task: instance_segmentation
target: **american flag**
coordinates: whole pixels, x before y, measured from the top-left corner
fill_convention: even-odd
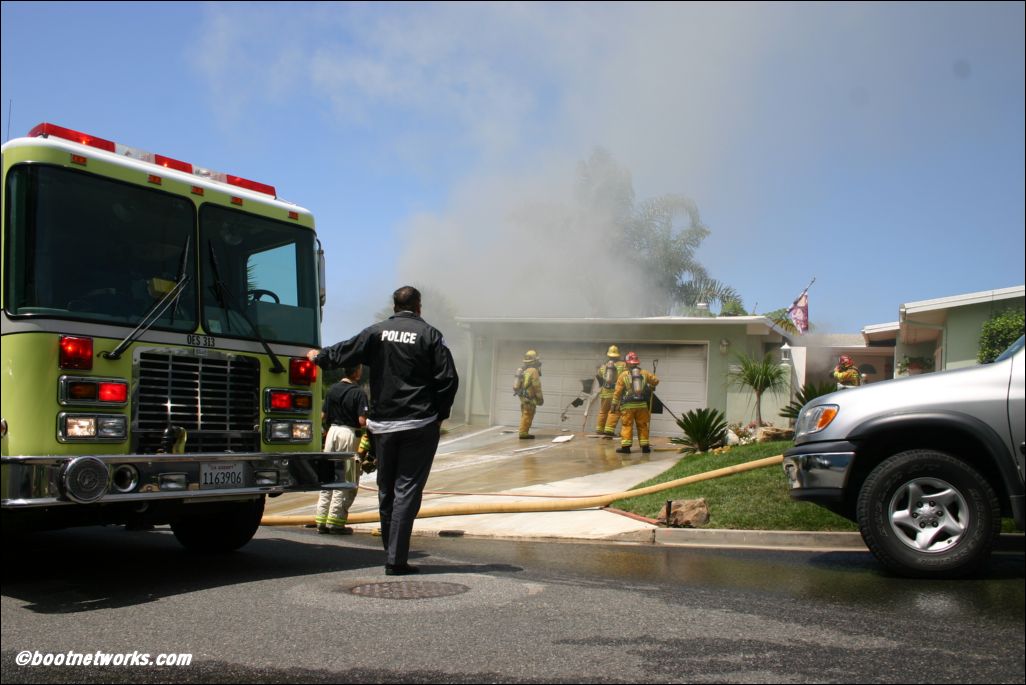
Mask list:
[[[808,297],[806,289],[795,301],[792,305],[787,314],[790,320],[798,330],[799,334],[804,334],[808,329]]]

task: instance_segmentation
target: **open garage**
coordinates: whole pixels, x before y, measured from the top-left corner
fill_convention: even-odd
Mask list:
[[[588,401],[578,407],[569,406],[577,397],[587,400],[591,397],[583,392],[582,380],[593,379],[598,365],[604,362],[608,343],[539,343],[534,348],[542,360],[541,373],[545,404],[538,408],[533,425],[536,430],[551,432],[566,428],[573,432],[581,432]],[[621,353],[636,351],[645,370],[654,371],[661,381],[655,393],[675,415],[707,405],[707,344],[619,344]],[[499,345],[495,375],[493,403],[496,424],[517,426],[520,415],[520,402],[512,393],[514,372],[521,364],[526,348],[521,343],[505,342]],[[669,412],[653,415],[651,432],[658,435],[678,434],[680,430]],[[590,408],[586,429],[593,433],[597,411],[597,400]],[[594,382],[591,394],[596,394],[598,387]]]

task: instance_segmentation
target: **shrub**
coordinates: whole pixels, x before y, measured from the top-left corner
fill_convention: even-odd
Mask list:
[[[818,382],[813,381],[804,384],[797,393],[796,398],[779,411],[779,416],[793,420],[796,420],[801,409],[807,403],[816,398],[827,394],[833,392],[837,389],[836,383],[828,381]]]
[[[978,362],[983,363],[989,363],[993,361],[1010,345],[1023,335],[1026,324],[1026,316],[1023,309],[1007,309],[993,315],[982,327],[979,345]]]
[[[705,452],[715,447],[721,446],[726,441],[727,425],[725,415],[716,408],[704,408],[690,411],[677,420],[677,424],[684,431],[684,437],[673,437],[669,440],[675,444],[682,445],[680,452]]]

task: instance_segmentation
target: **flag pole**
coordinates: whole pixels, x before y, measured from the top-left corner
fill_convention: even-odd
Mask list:
[[[793,302],[792,306],[800,300],[802,296],[806,294],[809,289],[816,281],[816,277],[813,277],[809,284],[806,287]]]

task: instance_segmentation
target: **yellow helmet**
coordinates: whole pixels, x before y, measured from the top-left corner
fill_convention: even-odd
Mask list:
[[[619,359],[620,355],[617,345],[611,345],[608,349],[607,353],[607,357],[613,358],[615,359]]]
[[[540,361],[537,352],[534,350],[528,350],[525,354],[523,361],[526,364]]]

